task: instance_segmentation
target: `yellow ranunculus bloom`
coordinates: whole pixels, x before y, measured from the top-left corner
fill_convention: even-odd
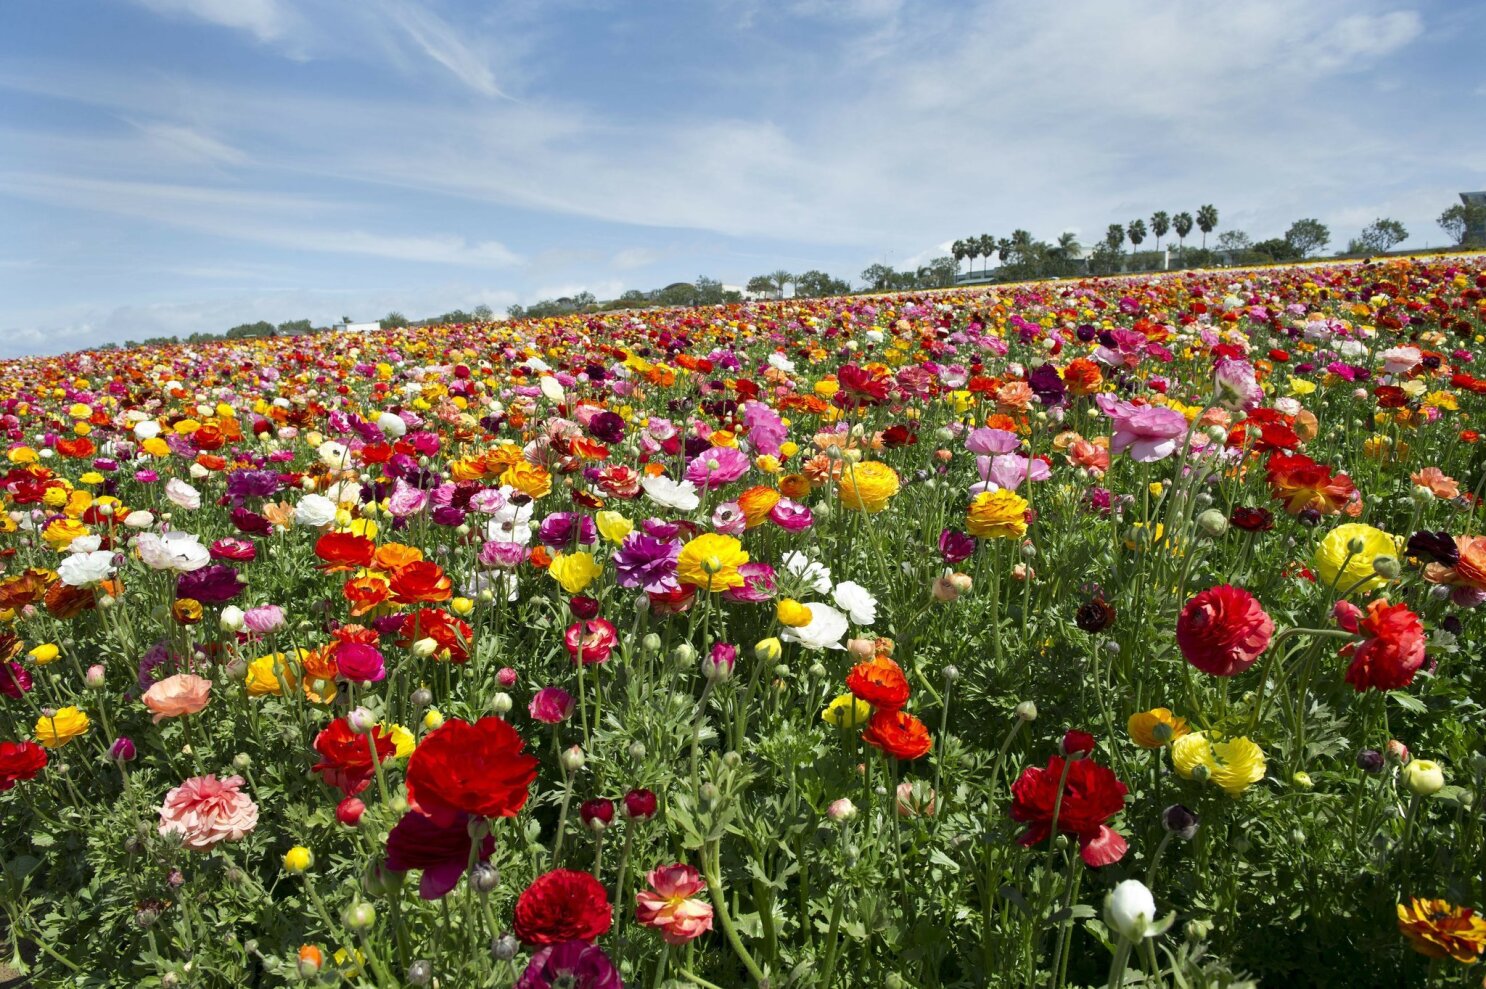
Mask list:
[[[306,846],[296,845],[287,851],[282,857],[283,869],[292,874],[302,874],[312,867],[314,860],[313,854]]]
[[[513,464],[503,472],[500,478],[501,483],[508,484],[534,499],[542,497],[551,492],[552,484],[551,475],[546,469],[523,460]]]
[[[967,530],[970,535],[982,538],[1019,538],[1025,534],[1027,528],[1025,517],[1029,502],[1007,488],[994,491],[978,493],[972,500],[967,511]]]
[[[60,748],[89,729],[90,723],[88,716],[77,707],[69,706],[56,711],[54,717],[41,716],[37,720],[34,731],[38,742],[43,746],[50,749]]]
[[[34,647],[27,653],[37,665],[44,666],[53,662],[59,657],[59,647],[49,642]]]
[[[76,520],[59,518],[54,520],[44,528],[42,535],[43,539],[55,550],[59,552],[64,550],[71,544],[73,540],[89,534],[89,528]]]
[[[1139,746],[1149,749],[1158,748],[1188,734],[1189,730],[1185,719],[1175,716],[1168,708],[1155,708],[1148,711],[1135,713],[1128,719],[1127,729],[1132,739]]]
[[[634,529],[634,523],[616,511],[608,510],[596,512],[595,521],[599,533],[606,541],[616,544],[621,543]]]
[[[1374,571],[1374,561],[1381,556],[1396,556],[1400,549],[1400,541],[1380,529],[1360,523],[1347,523],[1330,530],[1318,545],[1312,558],[1320,583],[1325,587],[1335,587],[1340,593],[1353,589],[1363,592],[1382,586],[1386,580]],[[1354,553],[1350,549],[1359,544],[1361,551]]]
[[[416,740],[411,731],[404,726],[395,723],[393,724],[380,726],[390,737],[396,748],[395,759],[405,759],[412,754],[416,746]]]
[[[245,676],[245,684],[248,695],[252,697],[275,695],[281,695],[283,684],[293,687],[296,681],[293,670],[286,663],[286,655],[281,652],[258,657],[249,663]],[[305,650],[299,650],[301,658]]]
[[[602,573],[602,569],[595,561],[593,556],[586,552],[555,555],[547,571],[563,588],[569,594],[579,594]]]
[[[744,585],[745,580],[737,568],[749,562],[749,556],[736,538],[715,533],[706,533],[691,540],[683,546],[677,561],[677,576],[680,583],[712,591],[721,591]]]
[[[813,615],[809,607],[794,599],[786,598],[780,600],[776,606],[776,619],[784,626],[794,628],[808,626],[813,619]]]
[[[840,729],[852,729],[864,725],[870,720],[872,713],[871,705],[848,692],[840,695],[833,699],[822,712],[822,720]]]
[[[1245,737],[1223,740],[1213,740],[1204,732],[1194,732],[1177,739],[1172,746],[1172,762],[1179,775],[1187,779],[1202,778],[1219,786],[1231,797],[1236,798],[1251,785],[1264,777],[1267,766],[1264,754],[1258,745]]]
[[[891,498],[899,492],[901,485],[897,472],[886,464],[876,461],[867,461],[860,463],[847,465],[841,476],[838,489],[838,498],[844,507],[869,514],[875,514],[885,509]]]

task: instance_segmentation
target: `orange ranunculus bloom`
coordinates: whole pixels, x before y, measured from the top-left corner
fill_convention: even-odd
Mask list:
[[[452,581],[437,564],[427,561],[417,561],[399,568],[392,573],[390,585],[394,601],[402,604],[419,603],[437,603],[452,598]]]
[[[917,759],[927,754],[932,749],[932,740],[926,727],[920,720],[904,711],[880,709],[875,713],[862,735],[863,740],[892,757],[905,760]]]
[[[910,687],[902,668],[893,660],[885,655],[877,655],[870,661],[856,665],[847,676],[846,685],[854,696],[880,710],[896,711],[902,708],[910,697]]]
[[[314,553],[324,562],[321,569],[328,573],[354,570],[370,566],[375,549],[373,541],[367,537],[345,532],[328,532],[321,536],[315,544]]]
[[[781,499],[781,493],[768,486],[754,486],[742,492],[737,499],[746,519],[746,528],[752,529],[766,521],[770,512]]]
[[[1453,499],[1459,496],[1460,492],[1458,482],[1444,473],[1439,467],[1430,466],[1414,472],[1410,476],[1412,481],[1417,485],[1427,488],[1438,498],[1446,500]]]
[[[1331,469],[1302,454],[1289,455],[1277,452],[1270,456],[1266,466],[1267,478],[1273,497],[1285,502],[1286,511],[1293,515],[1311,507],[1326,515],[1338,513],[1351,499],[1356,490],[1346,473],[1332,475]]]
[[[357,577],[347,581],[343,588],[343,595],[351,605],[350,614],[356,617],[362,617],[388,602],[390,591],[388,581],[378,576],[369,576]]]
[[[408,565],[423,560],[424,555],[421,549],[398,543],[386,543],[376,549],[372,557],[371,568],[376,570],[390,573]]]
[[[57,452],[66,458],[81,459],[91,457],[96,450],[95,444],[86,437],[77,437],[58,440],[55,446]]]
[[[813,486],[809,478],[802,474],[792,473],[781,478],[779,482],[779,490],[781,495],[795,501],[800,501],[809,496]]]
[[[1064,371],[1064,383],[1070,393],[1077,396],[1085,396],[1098,392],[1103,384],[1102,372],[1095,362],[1086,358],[1075,358]]]

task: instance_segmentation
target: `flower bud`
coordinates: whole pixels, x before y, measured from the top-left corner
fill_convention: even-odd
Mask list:
[[[672,661],[678,665],[685,666],[689,665],[695,661],[697,657],[696,649],[688,643],[683,643],[679,644],[672,649],[671,656]]]
[[[347,928],[354,931],[362,931],[367,930],[376,922],[376,915],[375,908],[370,904],[363,902],[358,902],[350,905],[343,911],[342,920]]]
[[[486,895],[493,891],[498,886],[500,879],[499,869],[489,863],[476,863],[476,864],[469,874],[468,881],[472,890],[481,895]]]
[[[287,851],[282,858],[283,867],[286,872],[296,875],[305,873],[314,863],[314,855],[306,846],[296,845]]]
[[[1355,555],[1363,553],[1365,549],[1365,542],[1359,537],[1353,537],[1346,543],[1346,549],[1350,555]]]
[[[339,803],[336,809],[336,818],[342,824],[348,827],[355,827],[359,825],[360,821],[366,810],[366,806],[363,801],[356,797],[352,796],[344,799]]]
[[[1408,748],[1402,742],[1392,738],[1387,744],[1385,748],[1385,752],[1389,762],[1400,765],[1405,764],[1409,761],[1410,756]]]
[[[582,748],[576,744],[561,752],[559,760],[562,767],[566,772],[571,773],[582,769],[586,761],[586,757]]]
[[[655,815],[658,807],[658,800],[655,794],[647,789],[634,789],[625,794],[622,800],[624,816],[628,819],[634,821],[647,821]]]
[[[504,688],[510,688],[516,685],[518,681],[518,674],[516,670],[510,667],[503,667],[497,673],[497,684]]]
[[[1156,909],[1152,892],[1140,880],[1126,879],[1117,884],[1106,897],[1104,907],[1104,919],[1106,926],[1126,940],[1138,942],[1144,938],[1155,934]]]
[[[119,763],[133,762],[137,754],[135,745],[132,740],[126,737],[118,737],[110,746],[108,756],[111,761]]]
[[[1377,557],[1373,561],[1373,569],[1375,573],[1387,579],[1394,579],[1399,576],[1401,569],[1399,560],[1393,556],[1382,555]]]
[[[433,974],[432,962],[425,959],[419,959],[412,962],[407,969],[406,980],[411,986],[426,986],[431,983]]]
[[[1355,759],[1357,767],[1371,776],[1381,772],[1384,766],[1384,756],[1376,750],[1366,749],[1358,751]]]
[[[1035,721],[1038,715],[1038,710],[1035,702],[1029,700],[1018,703],[1013,711],[1016,718],[1024,722],[1030,722]]]
[[[437,641],[430,637],[423,637],[413,642],[411,649],[412,654],[418,658],[427,658],[433,655],[438,649],[438,645]]]
[[[1296,788],[1303,790],[1312,790],[1315,784],[1309,774],[1303,771],[1297,771],[1292,774],[1291,781]]]
[[[104,687],[106,678],[105,668],[100,664],[94,664],[87,669],[84,678],[85,686],[91,689],[100,689]]]
[[[241,752],[234,755],[232,762],[233,767],[240,772],[244,772],[248,770],[252,767],[253,763],[251,756],[246,753]]]
[[[503,692],[497,692],[491,699],[489,707],[492,712],[497,715],[503,716],[513,709],[514,704],[513,699],[509,694]]]
[[[416,710],[421,710],[429,706],[433,700],[432,692],[428,688],[420,687],[411,694],[410,699],[413,706]]]
[[[613,821],[615,811],[613,801],[603,798],[599,798],[583,802],[580,807],[580,819],[584,827],[596,833],[605,830]]]
[[[762,663],[770,663],[777,662],[782,654],[782,645],[778,637],[770,637],[761,640],[754,645],[754,657]]]
[[[362,734],[370,732],[377,725],[377,718],[370,710],[364,707],[356,707],[346,717],[347,724],[355,733]]]
[[[857,808],[849,798],[842,797],[830,803],[827,808],[827,816],[832,822],[840,823],[851,819],[857,815]]]
[[[490,951],[493,958],[498,961],[507,962],[515,958],[520,946],[518,941],[512,934],[505,934],[491,940]]]
[[[946,683],[954,683],[960,678],[961,674],[957,666],[951,664],[945,666],[942,671],[942,675]]]
[[[1183,805],[1179,804],[1172,804],[1163,810],[1162,819],[1163,828],[1175,836],[1184,840],[1191,840],[1195,835],[1199,826],[1199,818],[1195,813]]]
[[[660,650],[662,643],[662,638],[656,633],[652,632],[646,634],[641,641],[642,649],[648,654],[655,654]]]
[[[1445,783],[1443,768],[1436,761],[1425,759],[1415,759],[1407,764],[1402,771],[1402,779],[1410,791],[1417,796],[1430,796],[1442,789]]]
[[[1222,511],[1214,508],[1209,508],[1198,515],[1196,520],[1200,529],[1209,537],[1216,538],[1224,534],[1229,526],[1228,520]]]

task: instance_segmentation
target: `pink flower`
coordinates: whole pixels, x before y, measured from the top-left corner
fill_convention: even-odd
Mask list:
[[[251,632],[262,635],[276,631],[284,625],[285,617],[283,609],[276,605],[268,604],[248,609],[244,614],[244,625]]]
[[[971,452],[982,455],[1003,454],[1013,452],[1019,448],[1021,442],[1016,435],[1010,431],[989,427],[980,427],[970,432],[965,441],[965,448]]]
[[[410,485],[405,480],[398,478],[388,502],[388,510],[394,517],[401,518],[413,515],[422,510],[429,501],[429,493]]]
[[[247,794],[240,790],[245,780],[237,775],[218,780],[214,774],[188,779],[168,793],[162,806],[158,830],[161,835],[178,833],[185,847],[198,851],[206,851],[222,841],[239,841],[255,828],[258,820],[258,807]]]
[[[566,629],[564,636],[564,642],[568,652],[575,662],[580,660],[585,665],[589,665],[606,662],[617,643],[616,627],[603,618],[596,618],[583,623],[575,622]]]
[[[1275,625],[1255,597],[1247,590],[1224,584],[1202,591],[1189,600],[1179,615],[1176,628],[1177,643],[1182,654],[1193,666],[1213,676],[1231,676],[1249,669],[1270,644]]]
[[[574,699],[569,693],[560,687],[550,686],[541,689],[533,697],[529,704],[529,712],[532,718],[544,724],[555,725],[566,721],[571,715],[574,709]]]
[[[204,709],[208,703],[212,682],[194,674],[184,673],[171,676],[153,684],[142,697],[143,702],[154,714],[153,721],[157,724],[165,718],[195,714]]]
[[[747,471],[750,465],[748,457],[739,450],[729,447],[711,447],[692,459],[686,468],[685,479],[702,488],[718,488],[741,478]]]
[[[1177,451],[1180,439],[1186,435],[1188,427],[1186,417],[1172,409],[1155,406],[1137,406],[1132,403],[1115,400],[1102,393],[1096,397],[1096,402],[1103,413],[1111,418],[1114,431],[1110,443],[1110,454],[1115,455],[1128,450],[1131,458],[1138,462],[1146,463],[1161,460]]]
[[[643,925],[658,929],[667,943],[677,945],[689,942],[712,928],[713,909],[710,904],[691,898],[707,889],[697,869],[681,863],[655,868],[647,875],[647,881],[653,889],[636,893],[636,920]]]
[[[383,656],[377,648],[366,644],[354,642],[344,642],[337,645],[332,652],[338,671],[346,680],[359,683],[379,682],[385,679],[386,673]]]

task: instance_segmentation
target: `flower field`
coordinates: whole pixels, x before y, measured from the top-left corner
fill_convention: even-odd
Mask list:
[[[1475,256],[1015,286],[917,295],[770,302],[87,353],[0,363],[0,427],[7,437],[0,538],[0,885],[10,965],[37,986],[852,987],[1004,986],[1481,985],[1486,935],[1486,664],[1486,515],[1486,258]]]

